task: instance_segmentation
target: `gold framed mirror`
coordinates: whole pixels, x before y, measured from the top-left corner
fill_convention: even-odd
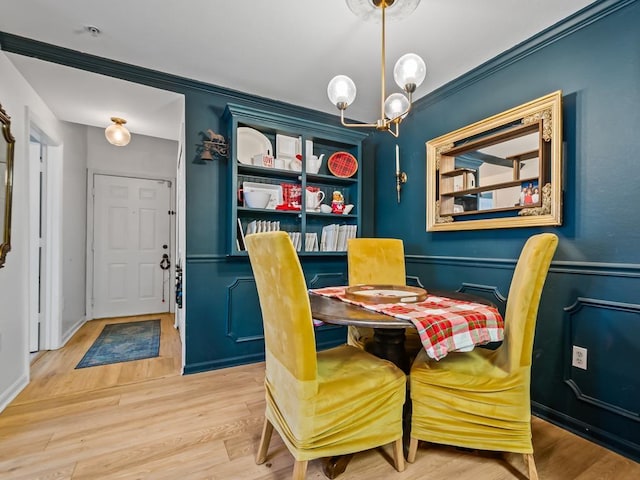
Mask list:
[[[434,139],[427,142],[427,231],[447,231],[560,225],[562,220],[562,125],[561,90],[542,97]]]
[[[2,135],[0,135],[0,178],[3,182],[0,186],[0,232],[2,235],[0,246],[0,268],[4,267],[7,253],[11,248],[10,240],[11,236],[12,189],[13,183],[14,147],[15,140],[11,133],[10,126],[10,118],[0,104],[0,122],[2,126]]]

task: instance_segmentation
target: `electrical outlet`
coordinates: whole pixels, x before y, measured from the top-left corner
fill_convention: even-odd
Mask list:
[[[583,347],[575,346],[574,344],[572,352],[572,366],[580,369],[587,370],[587,349]]]

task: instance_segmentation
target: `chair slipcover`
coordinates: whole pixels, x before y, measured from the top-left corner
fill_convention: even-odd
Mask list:
[[[353,453],[396,442],[395,450],[400,452],[400,458],[396,458],[396,469],[404,470],[404,460],[401,454],[402,414],[405,397],[406,379],[402,371],[391,363],[348,345],[317,352],[308,292],[300,263],[289,237],[285,232],[269,232],[246,236],[246,243],[258,291],[264,327],[266,367],[265,378],[266,399],[265,426],[257,463],[265,462],[272,427],[278,432],[296,460],[293,478],[303,478],[307,460]]]
[[[348,240],[347,247],[348,271],[348,279],[349,285],[369,284],[406,285],[406,277],[403,241],[399,239],[383,238],[355,238]],[[373,329],[362,327],[348,326],[347,344],[363,348],[373,337]],[[413,329],[406,329],[405,349],[412,359],[422,347],[417,330]]]
[[[530,371],[536,320],[540,298],[550,264],[558,243],[558,237],[553,234],[539,234],[528,239],[519,257],[509,291],[505,316],[505,340],[497,350],[478,349],[465,353],[452,353],[440,361],[431,361],[423,351],[415,358],[410,375],[410,388],[412,404],[411,437],[409,461],[414,461],[418,439],[436,443],[478,449],[522,453],[529,464],[530,476],[537,479],[532,453],[530,413]]]

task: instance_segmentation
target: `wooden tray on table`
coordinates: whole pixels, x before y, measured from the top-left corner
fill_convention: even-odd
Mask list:
[[[422,301],[427,298],[427,292],[424,288],[400,285],[357,285],[345,288],[345,297],[351,300],[364,303],[373,304],[406,303],[413,303]]]

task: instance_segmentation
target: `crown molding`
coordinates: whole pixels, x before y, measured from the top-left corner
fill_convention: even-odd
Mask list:
[[[179,93],[198,92],[225,97],[230,102],[248,103],[258,108],[268,109],[279,108],[285,109],[289,113],[311,117],[320,122],[326,121],[339,124],[339,116],[333,115],[304,107],[223,87],[208,83],[168,73],[89,54],[1,31],[0,32],[0,51],[17,54],[90,72],[121,79]]]
[[[500,54],[422,97],[414,102],[413,110],[418,111],[424,109],[450,96],[528,56],[597,21],[637,1],[638,0],[600,0],[584,8]]]

